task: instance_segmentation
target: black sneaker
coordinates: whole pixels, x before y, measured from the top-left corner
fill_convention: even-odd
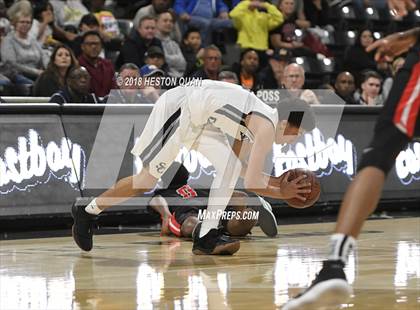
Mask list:
[[[207,234],[200,238],[201,222],[195,226],[193,233],[193,245],[192,252],[197,255],[232,255],[239,250],[240,246],[240,241],[231,239],[228,235],[223,234],[222,229],[211,229]]]
[[[342,304],[347,302],[352,293],[352,289],[348,283],[343,269],[344,267],[344,263],[338,260],[323,262],[323,267],[316,277],[309,288],[295,297],[282,307],[283,310],[306,310],[327,309],[335,307],[337,308]]]
[[[252,209],[259,212],[258,221],[258,223],[261,229],[266,235],[270,237],[274,237],[278,234],[277,223],[276,219],[272,211],[272,208],[270,204],[265,200],[261,197],[258,196],[259,201],[260,199],[261,205],[255,206],[250,206]]]
[[[90,214],[85,211],[85,208],[89,203],[92,199],[79,199],[73,204],[71,212],[74,222],[72,229],[72,234],[73,238],[76,243],[82,250],[87,251],[91,251],[93,244],[93,226],[97,217],[97,216]]]

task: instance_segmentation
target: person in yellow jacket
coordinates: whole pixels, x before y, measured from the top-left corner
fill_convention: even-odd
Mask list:
[[[282,13],[273,5],[267,2],[256,0],[251,1],[247,0],[242,0],[229,14],[233,22],[235,27],[238,31],[238,38],[237,42],[242,49],[251,48],[260,51],[264,51],[268,49],[268,45],[269,31],[270,31],[282,24],[284,19]]]

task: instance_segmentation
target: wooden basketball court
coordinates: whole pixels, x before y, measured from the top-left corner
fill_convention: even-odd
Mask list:
[[[142,233],[98,235],[94,238],[94,250],[85,254],[77,248],[71,237],[0,241],[0,309],[214,309],[279,309],[288,299],[310,283],[319,269],[327,250],[328,234],[335,227],[333,223],[312,224],[279,226],[279,238],[268,239],[255,227],[251,236],[242,240],[240,251],[232,257],[194,256],[191,252],[191,242],[167,237],[160,237],[158,233]],[[420,218],[405,218],[368,221],[358,243],[358,249],[350,258],[346,273],[355,290],[355,298],[341,308],[362,309],[420,309]]]

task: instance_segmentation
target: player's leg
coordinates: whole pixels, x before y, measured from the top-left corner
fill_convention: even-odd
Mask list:
[[[180,125],[181,110],[180,103],[176,102],[166,102],[167,99],[166,92],[156,103],[143,132],[140,138],[132,150],[133,155],[139,156],[143,164],[143,169],[136,175],[124,178],[118,181],[112,188],[90,201],[77,201],[72,208],[72,214],[74,221],[72,229],[73,238],[78,246],[83,250],[88,251],[92,249],[93,226],[95,218],[104,210],[116,204],[126,201],[128,198],[139,195],[153,188],[162,174],[167,170],[176,157],[183,143],[184,132],[181,132]]]
[[[190,216],[182,223],[181,230],[181,236],[187,238],[191,238],[194,229],[199,222],[199,220],[197,216]]]
[[[246,236],[257,223],[256,219],[244,219],[246,213],[253,213],[253,210],[247,206],[247,201],[248,195],[244,192],[235,190],[232,195],[229,205],[228,210],[230,211],[234,211],[238,213],[238,217],[227,221],[226,224],[226,231],[232,236]]]
[[[228,221],[226,225],[226,231],[232,236],[243,237],[250,233],[253,227],[257,224],[258,220],[248,216],[249,215],[254,213],[254,210],[244,205],[245,206],[233,206],[228,209],[234,210],[238,214],[238,218],[234,218]]]
[[[331,238],[329,259],[323,263],[323,267],[312,284],[308,289],[285,305],[284,309],[290,310],[295,309],[310,309],[320,306],[336,306],[346,301],[351,293],[351,288],[347,282],[343,269],[347,261],[350,250],[355,246],[355,239],[359,234],[365,220],[375,209],[379,200],[385,179],[387,174],[392,167],[398,154],[407,144],[419,126],[420,95],[414,91],[420,78],[419,46],[416,46],[407,57],[405,66],[400,70],[375,129],[375,134],[370,146],[364,151],[358,173],[345,195],[339,215],[335,233]]]
[[[194,206],[188,206],[182,205],[176,207],[170,218],[169,223],[169,229],[174,236],[181,237],[190,238],[192,237],[192,233],[195,227],[199,222],[198,218],[199,208]]]
[[[160,215],[161,219],[161,235],[170,235],[169,222],[172,215],[169,209],[168,204],[164,197],[163,197],[159,195],[154,197],[150,200],[149,204],[150,208],[157,212]]]
[[[207,209],[208,214],[221,214],[220,211],[224,211],[230,200],[241,170],[241,164],[239,160],[233,152],[226,137],[216,131],[206,131],[206,128],[204,133],[197,142],[196,149],[205,156],[212,163],[216,170],[216,175],[211,185]],[[239,250],[240,245],[238,240],[232,240],[228,237],[224,235],[222,229],[218,229],[220,218],[215,217],[205,217],[195,228],[193,234],[193,253],[198,254],[232,254]]]
[[[229,205],[226,209],[227,212],[235,212],[237,216],[229,220],[222,220],[221,224],[224,228],[227,233],[232,236],[246,236],[257,223],[257,219],[250,218],[249,219],[247,215],[255,214],[255,211],[247,206],[247,201],[248,195],[244,192],[235,190],[232,195]]]
[[[152,189],[159,179],[151,175],[150,175],[147,169],[143,169],[139,174],[122,179],[116,183],[114,187],[97,198],[92,200],[80,199],[72,206],[72,216],[74,220],[72,231],[73,238],[78,246],[83,250],[90,251],[93,245],[93,226],[97,216],[104,210],[116,204],[126,201],[128,198],[140,195],[146,191]]]

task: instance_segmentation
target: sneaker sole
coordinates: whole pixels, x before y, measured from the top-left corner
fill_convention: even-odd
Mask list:
[[[240,247],[240,242],[238,241],[236,242],[232,242],[227,244],[216,246],[212,252],[210,253],[205,252],[199,249],[192,249],[194,250],[192,252],[196,255],[232,255],[238,251]]]
[[[78,241],[78,237],[77,239],[75,231],[74,228],[75,230],[75,225],[72,225],[72,235],[73,239],[78,246],[78,247],[84,251],[88,252],[89,251],[93,248],[93,245],[87,248],[83,248],[83,247]]]
[[[299,298],[292,300],[288,303],[281,309],[285,310],[310,310],[336,308],[342,304],[348,301],[352,293],[352,289],[347,282],[347,281],[339,279],[334,279],[325,281],[316,285]]]
[[[78,247],[84,251],[90,251],[93,247],[93,243],[92,246],[85,248],[81,245],[77,237],[76,238],[77,234],[75,232],[75,225],[74,223],[72,226],[72,235],[73,239],[78,246]],[[71,214],[75,224],[75,221],[76,223],[77,208],[79,208],[75,205],[73,205],[71,210]]]

